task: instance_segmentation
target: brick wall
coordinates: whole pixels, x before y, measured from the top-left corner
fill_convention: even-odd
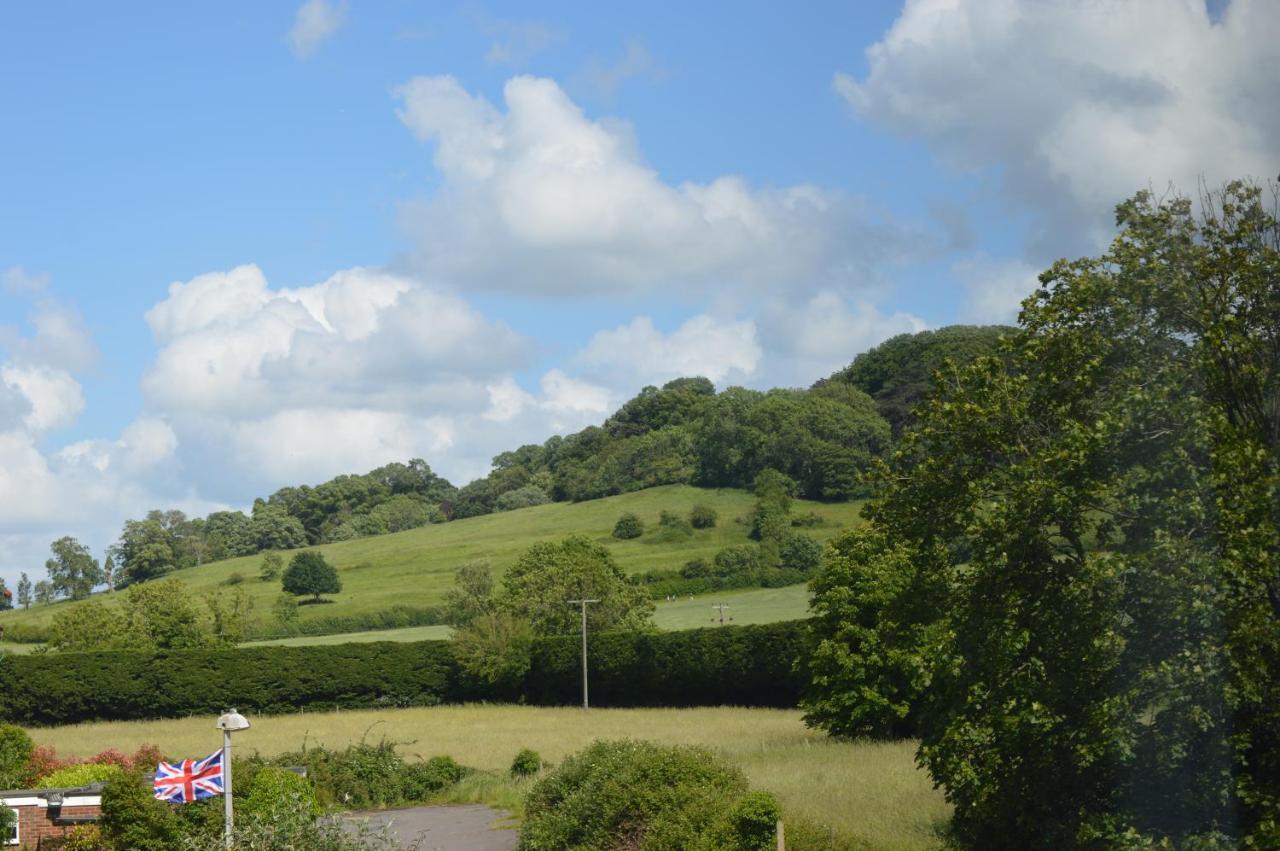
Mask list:
[[[48,837],[62,837],[76,825],[59,825],[54,823],[50,810],[42,806],[24,805],[14,807],[18,814],[19,840],[17,846],[3,846],[9,848],[36,850],[41,839]],[[64,806],[60,810],[60,817],[97,816],[101,813],[98,805],[81,806]]]

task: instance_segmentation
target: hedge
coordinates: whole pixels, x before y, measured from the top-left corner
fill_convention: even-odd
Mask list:
[[[160,652],[111,651],[0,657],[0,717],[22,725],[53,725],[103,719],[130,720],[217,714],[232,706],[250,713],[283,713],[297,710],[422,705],[485,699],[493,696],[465,685],[448,640],[406,643],[382,642],[319,646],[189,650]],[[598,706],[652,706],[732,705],[781,707],[796,706],[803,682],[794,668],[804,634],[803,621],[754,626],[730,626],[654,634],[602,634],[591,637],[589,656],[591,699]],[[521,697],[532,704],[575,704],[581,699],[580,639],[568,636],[536,640]]]

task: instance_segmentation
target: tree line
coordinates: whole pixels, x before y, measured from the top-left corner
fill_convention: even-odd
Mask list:
[[[288,486],[255,501],[250,512],[220,511],[193,518],[178,510],[153,510],[141,519],[128,520],[100,563],[75,537],[63,537],[52,543],[46,578],[33,583],[24,572],[18,584],[17,604],[24,607],[60,599],[82,599],[97,587],[122,588],[207,562],[411,529],[434,523],[559,501],[579,501],[671,484],[750,488],[762,471],[775,470],[795,482],[796,496],[835,502],[869,494],[865,475],[913,423],[911,407],[931,391],[933,371],[945,363],[963,364],[994,351],[1004,326],[953,326],[943,329],[895,337],[856,358],[850,366],[806,389],[750,390],[734,386],[719,392],[706,377],[678,378],[660,387],[647,386],[600,425],[499,454],[487,476],[458,489],[421,459],[387,464],[362,475],[342,475],[316,486]],[[0,586],[0,609],[13,603]]]

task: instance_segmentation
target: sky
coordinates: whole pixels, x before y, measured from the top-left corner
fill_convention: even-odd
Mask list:
[[[152,508],[241,509],[274,490],[419,456],[458,485],[485,474],[495,453],[597,423],[644,386],[699,373],[722,387],[807,386],[889,336],[951,324],[1010,322],[1048,263],[1101,251],[1113,235],[1113,205],[1143,188],[1187,193],[1237,177],[1275,178],[1280,162],[1280,4],[1265,0],[919,0],[855,3],[561,3],[269,2],[89,4],[0,2],[0,578],[40,577],[51,540],[72,534],[101,554],[127,520]]]

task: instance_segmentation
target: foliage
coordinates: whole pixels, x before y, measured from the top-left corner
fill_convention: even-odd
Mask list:
[[[9,831],[17,824],[17,815],[16,811],[0,802],[0,835],[8,836]]]
[[[130,587],[124,602],[125,630],[131,647],[154,647],[158,649],[179,649],[199,646],[204,640],[200,611],[192,603],[185,585],[179,580],[172,578],[163,581],[147,583]]]
[[[107,847],[100,828],[97,824],[82,824],[74,827],[65,835],[62,844],[58,847],[58,851],[111,851]]]
[[[872,398],[880,415],[890,424],[895,439],[917,422],[913,410],[935,390],[935,372],[961,369],[981,357],[997,355],[1000,338],[1015,331],[1013,327],[953,325],[929,331],[898,335],[857,356],[849,366],[819,384],[842,383],[852,385]]]
[[[171,806],[154,798],[152,786],[139,774],[125,773],[115,776],[104,788],[101,799],[101,814],[98,824],[104,837],[113,847],[130,849],[134,851],[170,851],[178,845],[181,835],[181,826]]]
[[[88,762],[63,767],[36,779],[36,783],[45,788],[70,788],[88,785],[92,783],[109,781],[121,774],[122,770],[119,765]]]
[[[0,724],[0,788],[9,789],[20,788],[25,784],[28,761],[35,745],[26,731],[12,723]]]
[[[237,817],[242,813],[249,817],[271,817],[284,801],[314,817],[320,815],[321,809],[312,781],[284,767],[265,765],[254,771],[247,793],[237,805]]]
[[[17,602],[25,609],[29,608],[32,601],[32,584],[26,573],[22,571],[17,586]]]
[[[869,511],[877,535],[849,547],[850,565],[834,567],[816,597],[818,638],[850,649],[819,660],[818,671],[831,678],[809,706],[830,727],[873,725],[903,707],[918,714],[922,761],[955,804],[954,833],[972,847],[1270,847],[1280,842],[1280,584],[1280,404],[1280,227],[1255,186],[1235,184],[1201,200],[1202,218],[1181,197],[1161,202],[1144,192],[1117,208],[1120,235],[1103,257],[1057,262],[1022,308],[1021,326],[1000,353],[947,376],[884,477],[884,501]],[[887,695],[887,706],[868,708],[857,693]],[[923,694],[913,710],[910,694],[923,682]],[[939,604],[912,608],[918,595]]]
[[[272,613],[277,622],[281,627],[288,628],[296,625],[299,616],[297,599],[291,595],[281,593],[272,604]]]
[[[939,581],[939,571],[921,551],[903,543],[891,544],[880,531],[865,530],[843,534],[827,548],[821,571],[811,583],[814,645],[806,660],[811,686],[803,703],[807,722],[843,736],[899,737],[915,733],[919,702],[930,680],[930,663],[941,641],[934,614],[946,606],[946,584]]]
[[[205,608],[210,620],[208,638],[213,643],[233,646],[243,641],[250,632],[253,622],[253,602],[243,589],[236,588],[228,595],[215,592],[205,594]]]
[[[649,543],[664,543],[683,540],[689,538],[694,531],[688,519],[673,511],[663,509],[660,513],[657,533],[650,539]]]
[[[462,564],[455,571],[455,585],[445,592],[444,622],[456,628],[465,627],[482,615],[494,613],[496,606],[491,566],[489,561],[481,559]]]
[[[283,569],[283,558],[278,552],[270,551],[263,555],[259,573],[259,580],[265,582],[273,582],[279,579]]]
[[[710,751],[694,748],[660,746],[643,741],[597,742],[568,759],[529,790],[519,847],[528,851],[565,848],[606,849],[622,847],[640,849],[763,849],[757,831],[762,799],[753,797],[741,811],[735,806],[746,797],[746,782],[739,771],[723,763]]]
[[[534,635],[529,621],[505,612],[488,612],[478,616],[457,630],[453,638],[455,655],[462,670],[476,682],[490,689],[498,697],[509,697],[518,694],[529,669]]]
[[[232,586],[242,584],[245,580],[244,575],[238,571],[234,571],[223,580],[221,584],[227,586]]]
[[[643,522],[635,513],[627,512],[619,517],[612,531],[612,537],[621,540],[640,538],[644,532]]]
[[[374,745],[362,740],[341,750],[333,750],[316,747],[283,754],[275,760],[282,765],[296,765],[305,767],[310,781],[314,786],[316,798],[322,805],[354,809],[388,806],[406,802],[418,802],[459,781],[466,772],[449,757],[441,756],[419,763],[406,763],[397,751],[394,743],[384,739]]]
[[[87,597],[91,592],[93,587],[103,582],[104,578],[98,561],[92,557],[87,547],[81,544],[74,537],[66,536],[54,541],[51,546],[53,557],[46,561],[46,569],[55,594],[78,600]]]
[[[740,799],[713,831],[714,847],[742,849],[746,851],[772,851],[776,846],[777,825],[781,816],[779,804],[771,793],[759,791],[749,792]]]
[[[552,635],[573,632],[579,628],[579,613],[569,600],[594,599],[600,601],[588,607],[588,624],[591,631],[642,628],[649,623],[655,606],[644,589],[630,582],[614,560],[608,549],[583,536],[570,536],[559,542],[538,542],[524,551],[504,576],[500,604],[504,610],[529,622],[536,635]]]
[[[427,761],[406,763],[402,770],[403,795],[406,801],[422,801],[443,790],[456,784],[466,775],[467,771],[452,758],[446,755],[430,757]]]
[[[531,484],[500,494],[495,503],[495,510],[500,511],[506,511],[540,505],[550,502],[550,498],[544,489],[536,485]]]
[[[481,699],[495,695],[461,675],[452,640],[232,649],[213,647],[151,652],[111,651],[64,654],[54,666],[45,657],[11,656],[0,667],[0,716],[28,725],[68,724],[97,719],[131,720],[221,713],[229,703],[247,713],[274,714],[292,712],[304,704],[308,710],[423,705]],[[793,667],[804,639],[801,621],[756,626],[735,626],[664,633],[622,632],[593,634],[590,654],[592,703],[617,706],[694,705],[795,706],[803,681]],[[573,635],[533,639],[529,672],[520,687],[518,698],[532,703],[563,704],[580,701],[580,641]]]
[[[292,558],[282,577],[282,586],[284,591],[297,596],[312,595],[315,602],[320,599],[321,594],[335,594],[341,591],[342,585],[335,568],[326,560],[323,554],[317,551],[305,551],[297,554]]]
[[[59,611],[53,618],[46,638],[49,647],[54,650],[77,651],[127,646],[128,640],[126,624],[117,608],[109,606],[97,600],[90,600],[81,605]]]
[[[693,506],[689,515],[689,522],[692,527],[696,529],[707,529],[715,527],[718,519],[718,514],[713,507],[701,503]]]
[[[538,752],[524,747],[515,756],[512,761],[509,773],[514,777],[530,777],[540,772],[543,766],[543,761]]]

